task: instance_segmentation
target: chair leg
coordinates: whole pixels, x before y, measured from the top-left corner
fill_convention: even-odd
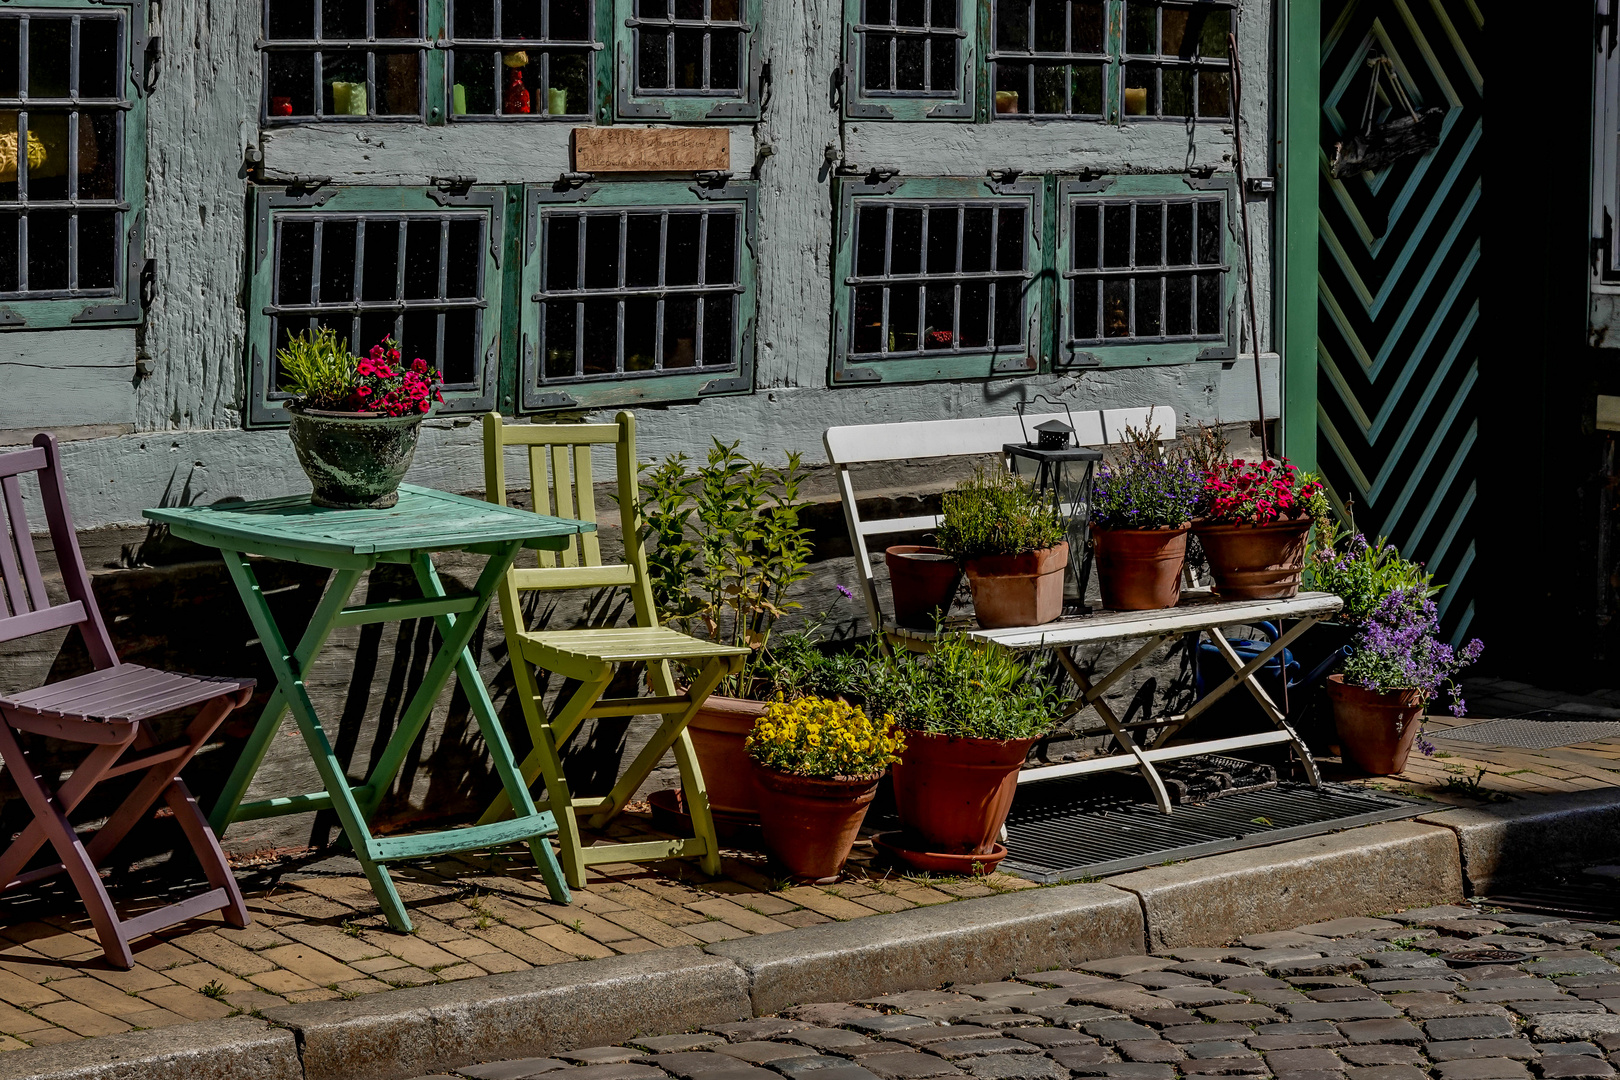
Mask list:
[[[689,732],[683,729],[674,745],[674,754],[680,774],[687,810],[693,821],[694,835],[706,843],[706,850],[700,860],[700,870],[714,878],[721,875],[720,844],[702,773]]]
[[[21,749],[9,724],[0,716],[0,752],[20,793],[28,804],[41,833],[50,842],[81,897],[109,964],[126,969],[133,967],[133,957],[112,902],[80,838],[53,794],[47,789]],[[125,742],[99,745],[87,756],[63,787],[73,784],[77,793],[74,804],[109,770],[134,738],[135,729],[132,724]],[[3,861],[9,865],[14,859],[13,852],[30,840],[20,835]],[[14,882],[16,872],[0,881],[0,888]],[[23,864],[33,855],[31,851],[23,857]]]
[[[165,789],[163,796],[189,841],[212,888],[225,890],[228,903],[221,911],[224,921],[234,928],[246,928],[251,922],[242,893],[217,838],[193,795],[182,779],[176,777]]]

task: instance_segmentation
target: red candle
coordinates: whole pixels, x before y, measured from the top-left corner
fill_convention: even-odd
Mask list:
[[[291,116],[294,112],[291,96],[275,96],[270,99],[270,114],[274,116]]]

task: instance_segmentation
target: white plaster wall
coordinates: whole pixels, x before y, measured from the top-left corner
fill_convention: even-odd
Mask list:
[[[64,429],[76,512],[85,527],[138,520],[140,508],[180,498],[255,497],[304,489],[283,433],[241,431],[248,196],[242,152],[257,147],[268,175],[322,175],[341,183],[424,184],[434,175],[474,175],[483,183],[549,182],[569,167],[568,128],[558,125],[320,125],[260,133],[257,119],[261,72],[256,48],[261,0],[170,0],[160,6],[154,29],[165,41],[160,79],[149,104],[148,255],[157,260],[159,290],[145,332],[155,371],[135,378],[135,334],[123,329],[0,335],[0,371],[17,380],[79,359],[78,382],[94,382],[94,392],[54,393],[77,384],[36,375],[27,392],[0,393],[0,433],[47,426]],[[760,308],[755,395],[641,410],[641,433],[646,454],[699,449],[713,433],[741,439],[748,451],[776,455],[796,447],[819,459],[821,431],[831,424],[1005,412],[1024,394],[1060,392],[1078,405],[1174,404],[1185,422],[1253,419],[1252,362],[1096,371],[1077,376],[830,389],[832,197],[828,151],[848,162],[897,166],[907,175],[983,175],[987,168],[1179,172],[1201,164],[1229,171],[1234,153],[1231,124],[1134,123],[1119,128],[1093,123],[885,123],[843,121],[831,107],[832,76],[840,63],[842,5],[836,0],[770,0],[761,29],[770,79],[768,105],[759,124],[731,128],[732,167],[740,176],[753,171],[760,184]],[[1251,175],[1271,175],[1272,0],[1243,0],[1238,28],[1246,81],[1240,113]],[[476,428],[444,422],[423,441],[412,480],[465,490],[477,486]],[[1251,200],[1263,349],[1271,326],[1271,201]]]

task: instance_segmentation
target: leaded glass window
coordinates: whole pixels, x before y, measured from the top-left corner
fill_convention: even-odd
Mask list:
[[[317,326],[331,327],[358,354],[387,337],[394,337],[408,358],[423,357],[441,371],[447,392],[478,389],[482,378],[485,297],[484,254],[488,246],[486,215],[475,211],[400,215],[316,211],[278,214],[274,226],[274,300],[268,308],[272,357],[291,336]]]
[[[1227,35],[1233,30],[1232,8],[1212,3],[1177,4],[1144,0],[1125,0],[1121,113],[1123,117],[1222,118],[1231,116],[1231,62]]]
[[[853,238],[853,272],[848,283],[853,293],[847,359],[854,361],[884,361],[894,358],[1026,351],[1026,294],[1032,280],[1028,253],[1029,207],[986,200],[861,199],[856,210]]]
[[[376,118],[420,119],[425,113],[427,63],[426,0],[264,0],[265,119],[269,123]]]
[[[743,20],[742,0],[636,0],[632,28],[636,95],[742,97],[747,93],[747,25]]]
[[[533,298],[540,308],[539,379],[544,385],[733,368],[738,364],[739,305],[745,292],[742,271],[744,215],[741,207],[646,206],[599,210],[549,209],[542,212],[540,290]]]
[[[452,119],[565,117],[576,123],[594,114],[596,34],[594,0],[448,0],[450,109]]]
[[[0,296],[21,299],[114,295],[125,291],[124,239],[129,211],[124,159],[125,127],[132,104],[126,89],[127,18],[121,11],[16,10],[0,12]]]
[[[958,88],[958,43],[964,35],[960,27],[959,0],[862,0],[862,21],[854,28],[861,41],[860,89],[867,95],[899,95],[909,97],[956,97]]]
[[[1108,65],[1107,4],[1104,0],[996,0],[994,7],[994,50],[990,59],[994,82],[994,113],[997,118],[1070,117],[1101,119],[1106,113],[1104,74]]]
[[[1069,346],[1182,341],[1224,340],[1227,264],[1224,196],[1112,199],[1078,199],[1071,205],[1070,264],[1063,273],[1069,294],[1067,332]]]

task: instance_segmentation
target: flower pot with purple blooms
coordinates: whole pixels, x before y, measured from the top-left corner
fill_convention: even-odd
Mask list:
[[[1140,431],[1127,427],[1122,445],[1097,472],[1091,512],[1091,526],[1104,607],[1116,610],[1144,610],[1173,606],[1179,601],[1188,526],[1205,487],[1201,471],[1180,447],[1161,448],[1158,429]]]

